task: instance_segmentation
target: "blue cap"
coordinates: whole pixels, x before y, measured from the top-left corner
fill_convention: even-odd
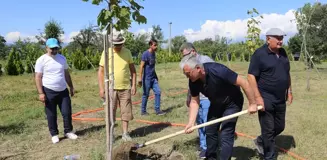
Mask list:
[[[50,48],[60,47],[59,46],[59,44],[57,39],[55,38],[49,38],[46,42],[46,46]]]

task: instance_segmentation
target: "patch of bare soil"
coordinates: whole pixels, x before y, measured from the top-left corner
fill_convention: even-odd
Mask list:
[[[175,151],[171,150],[167,152],[162,152],[162,146],[160,153],[154,146],[148,147],[144,147],[136,150],[132,148],[136,145],[134,143],[130,142],[125,142],[127,143],[123,143],[115,148],[113,152],[113,160],[184,160],[184,156],[181,154]]]

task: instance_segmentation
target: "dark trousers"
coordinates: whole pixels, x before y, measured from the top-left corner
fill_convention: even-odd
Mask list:
[[[227,160],[231,158],[234,143],[235,129],[236,124],[237,120],[237,116],[236,118],[231,119],[215,124],[208,126],[205,128],[206,132],[206,141],[207,145],[206,158],[208,160],[216,160],[217,158],[218,144],[220,139],[221,150],[220,151],[220,160]],[[219,118],[233,114],[241,111],[242,109],[243,104],[244,100],[242,95],[239,96],[235,98],[232,98],[229,102],[218,104],[211,104],[208,115],[207,120],[208,121],[214,120]],[[219,140],[218,138],[218,134],[220,126],[221,126],[220,135]]]
[[[285,126],[285,122],[286,104],[284,103],[278,103],[280,104],[273,103],[268,100],[265,99],[264,102],[265,111],[264,112],[260,111],[258,115],[261,128],[261,135],[257,137],[258,143],[262,145],[264,150],[264,159],[266,160],[270,160],[275,159],[275,137],[281,133],[284,130]]]
[[[72,120],[71,114],[72,116],[71,105],[71,100],[69,94],[68,89],[63,90],[65,91],[57,92],[47,88],[43,87],[44,92],[46,96],[45,109],[46,117],[47,115],[48,126],[51,136],[53,136],[58,135],[57,114],[57,105],[58,105],[63,118],[64,126],[64,133],[67,133],[73,131]]]

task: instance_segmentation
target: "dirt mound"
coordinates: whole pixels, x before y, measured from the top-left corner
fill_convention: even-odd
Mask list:
[[[158,151],[152,147],[146,147],[140,148],[136,150],[132,150],[135,145],[134,143],[130,142],[125,142],[127,143],[123,143],[115,148],[113,151],[113,160],[184,160],[184,156],[181,154],[172,150],[171,151],[167,153],[163,153]]]

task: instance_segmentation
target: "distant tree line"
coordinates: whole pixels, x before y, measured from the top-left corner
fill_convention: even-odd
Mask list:
[[[45,42],[47,38],[52,37],[57,38],[60,42],[61,48],[60,52],[65,56],[71,69],[82,70],[93,69],[97,68],[101,54],[103,51],[103,37],[99,28],[91,24],[81,30],[77,35],[72,38],[72,41],[66,44],[59,37],[65,32],[60,23],[53,19],[45,23],[44,29],[36,36],[37,42],[33,42],[28,39],[22,40],[20,39],[12,44],[7,44],[3,36],[0,35],[0,60],[6,63],[0,64],[0,76],[4,70],[7,75],[16,75],[33,72],[36,59],[40,56],[45,53]],[[298,32],[295,36],[291,37],[285,47],[291,61],[295,57],[300,55],[300,60],[304,60],[310,67],[312,62],[319,63],[327,59],[327,5],[319,3],[312,4],[308,3],[295,12]],[[254,8],[246,13],[251,17],[248,21],[248,28],[246,41],[230,43],[230,39],[217,35],[213,38],[207,38],[200,40],[194,41],[194,44],[199,53],[207,55],[218,61],[243,61],[248,62],[255,49],[264,44],[266,40],[260,39],[261,31],[258,26],[262,17],[257,10]],[[167,44],[168,40],[164,36],[162,29],[159,25],[152,25],[152,33],[144,33],[134,34],[126,30],[122,30],[123,34],[126,39],[125,46],[131,50],[136,64],[139,64],[141,55],[148,47],[148,41],[153,38],[159,41],[159,45],[157,53],[157,63],[177,62],[181,59],[179,48],[183,42],[187,41],[185,35],[177,35],[171,39],[171,48],[172,54],[168,55],[168,48],[162,48],[163,44]]]

